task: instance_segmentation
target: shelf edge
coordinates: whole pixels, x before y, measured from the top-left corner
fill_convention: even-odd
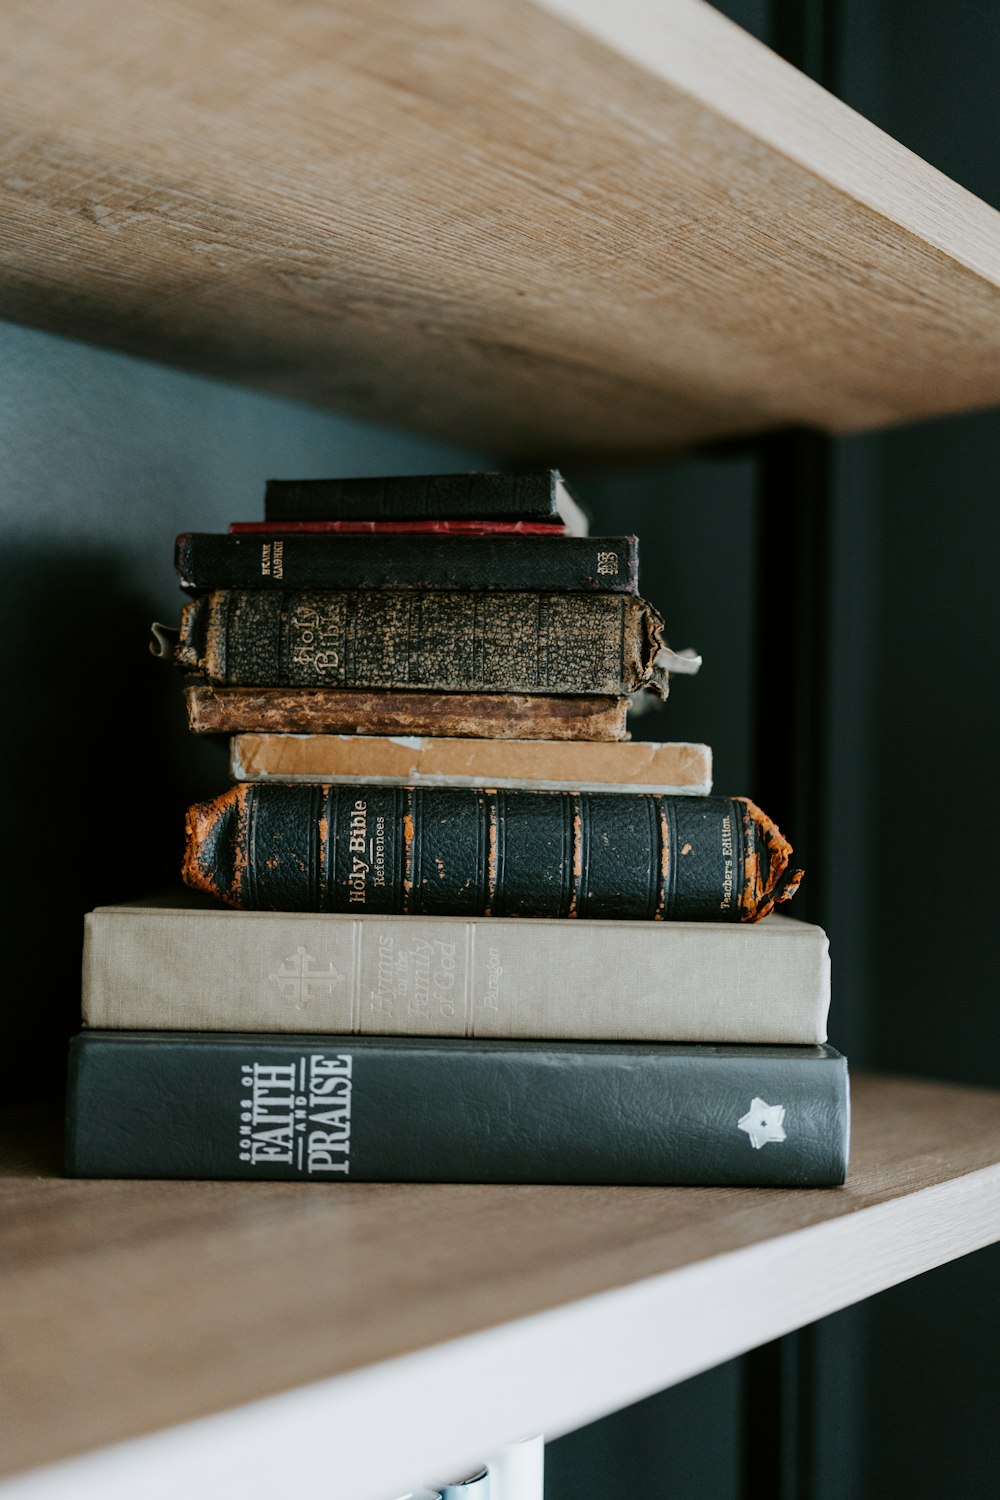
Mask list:
[[[145,1500],[207,1500],[222,1493],[239,1493],[242,1500],[269,1500],[300,1485],[335,1485],[338,1500],[380,1500],[540,1429],[553,1438],[893,1285],[1000,1239],[1000,1163],[940,1184],[757,1244],[411,1354],[30,1472],[0,1485],[3,1500],[130,1500],[140,1488]]]
[[[611,8],[602,0],[533,0],[536,5],[684,95],[849,198],[911,234],[995,287],[1000,281],[1000,213],[800,71],[703,0],[619,0]],[[939,212],[938,200],[947,200],[947,212]],[[746,67],[747,56],[753,56],[754,68]]]

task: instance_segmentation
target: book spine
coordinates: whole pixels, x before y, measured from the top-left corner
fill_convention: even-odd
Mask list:
[[[483,737],[501,739],[620,742],[627,738],[626,720],[628,697],[440,693],[420,692],[230,688],[191,683],[184,688],[190,730],[196,733],[280,732],[286,734],[375,734],[399,736],[436,735]]]
[[[802,874],[790,868],[791,847],[763,812],[744,799],[671,797],[661,795],[403,788],[389,786],[240,783],[214,800],[188,809],[184,881],[238,908],[291,911],[652,920],[755,921],[792,895]]]
[[[824,1186],[841,1184],[846,1172],[848,1129],[846,1064],[829,1049],[662,1048],[578,1043],[547,1046],[509,1042],[408,1042],[404,1039],[236,1037],[86,1032],[72,1043],[67,1114],[67,1171],[81,1177],[508,1183]]]
[[[699,744],[638,742],[610,747],[600,744],[412,736],[282,734],[234,735],[230,747],[230,776],[233,781],[365,782],[406,786],[444,786],[573,791],[657,792],[666,795],[708,795],[711,790],[712,761],[709,747]]]
[[[744,924],[680,923],[534,922],[528,943],[523,923],[515,920],[376,916],[359,917],[137,906],[96,911],[85,918],[83,1001],[84,1025],[105,1029],[266,1032],[761,1044],[815,1044],[825,1041],[831,987],[828,942],[820,928],[776,918],[756,930]]]
[[[194,591],[217,589],[407,589],[635,593],[638,586],[638,546],[636,537],[445,536],[419,533],[396,539],[379,535],[334,535],[187,533],[177,537],[175,561],[182,587]]]
[[[270,533],[280,535],[341,535],[360,534],[393,535],[429,534],[479,536],[519,535],[553,537],[566,535],[566,527],[561,523],[520,521],[441,520],[404,521],[348,520],[329,521],[235,522],[229,524],[228,531],[230,535],[257,535]]]
[[[266,521],[350,519],[371,520],[483,519],[560,521],[557,505],[557,475],[551,470],[514,475],[487,473],[379,478],[267,481],[264,506]]]
[[[623,594],[605,595],[368,590],[344,591],[219,591],[190,600],[184,607],[174,660],[184,669],[220,686],[374,689],[467,693],[622,696],[649,684],[665,695],[667,674],[655,664],[662,641],[662,620],[645,602]]]

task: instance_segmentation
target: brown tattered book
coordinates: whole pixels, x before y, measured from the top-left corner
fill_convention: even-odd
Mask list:
[[[621,741],[627,739],[626,716],[629,700],[626,696],[480,694],[280,688],[229,688],[191,682],[185,689],[189,728],[196,733],[236,734],[246,732],[268,734],[465,737],[506,740]]]
[[[263,734],[241,733],[231,740],[230,770],[234,781],[271,781],[316,783],[365,782],[384,785],[513,788],[540,790],[648,791],[666,794],[706,795],[711,791],[712,759],[709,746],[693,743],[598,743],[511,739],[453,738],[404,735]]]

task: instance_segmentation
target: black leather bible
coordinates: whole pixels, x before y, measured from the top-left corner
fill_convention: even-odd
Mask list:
[[[655,794],[394,787],[381,784],[336,785],[240,783],[212,801],[189,808],[184,876],[187,884],[243,909],[324,912],[658,920],[754,921],[791,897],[802,874],[790,866],[791,847],[770,819],[746,799]]]
[[[420,533],[402,535],[352,534],[186,533],[177,537],[175,562],[182,588],[193,591],[227,588],[361,589],[400,588],[463,590],[635,593],[638,587],[638,542],[634,536],[588,538],[496,535],[469,536]]]
[[[94,1031],[77,1036],[71,1046],[66,1165],[70,1176],[103,1177],[579,1184],[834,1186],[845,1180],[850,1120],[846,1060],[830,1047],[702,1046],[239,1035]]]

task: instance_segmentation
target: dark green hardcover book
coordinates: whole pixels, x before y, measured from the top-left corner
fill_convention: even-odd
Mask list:
[[[183,609],[174,660],[186,671],[219,686],[328,688],[473,693],[622,696],[649,685],[666,697],[668,674],[655,660],[663,642],[663,621],[647,603],[629,594],[598,594],[370,589],[313,591],[220,590],[193,598]]]
[[[81,1177],[104,1177],[583,1184],[834,1186],[845,1180],[850,1132],[846,1059],[829,1047],[697,1046],[239,1035],[94,1031],[77,1036],[71,1046],[66,1171]]]
[[[222,588],[253,589],[361,589],[404,588],[453,590],[635,593],[638,587],[638,545],[635,536],[587,538],[496,535],[485,536],[310,534],[248,534],[184,533],[176,539],[176,565],[182,587],[194,591]]]
[[[769,818],[746,799],[627,793],[393,787],[379,784],[338,785],[240,783],[219,797],[188,809],[185,882],[242,909],[321,912],[652,920],[756,921],[793,895],[802,874],[790,866],[791,846]]]

